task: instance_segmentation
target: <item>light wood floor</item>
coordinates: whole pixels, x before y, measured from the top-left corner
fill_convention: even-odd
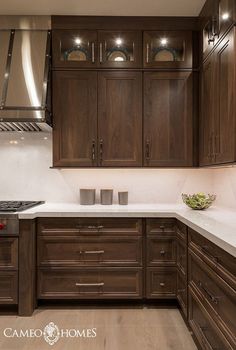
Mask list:
[[[16,316],[0,316],[0,350],[7,350],[15,349],[19,350],[42,350],[46,349],[65,350],[163,350],[195,350],[197,349],[183,320],[180,313],[177,309],[168,309],[142,308],[127,309],[113,308],[111,309],[54,309],[52,310],[40,309],[35,312],[32,317],[23,318]],[[51,321],[55,323],[61,329],[69,328],[78,329],[97,327],[97,338],[60,338],[58,342],[52,346],[48,345],[43,338],[4,338],[3,331],[7,326],[17,330],[31,328],[43,328]]]

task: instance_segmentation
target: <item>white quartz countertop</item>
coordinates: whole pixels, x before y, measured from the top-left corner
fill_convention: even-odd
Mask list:
[[[182,205],[164,204],[160,205],[156,204],[131,204],[126,206],[114,205],[109,206],[99,205],[85,206],[75,203],[46,203],[27,210],[18,214],[20,219],[33,219],[39,217],[127,217],[147,218],[160,217],[172,217],[176,218],[208,239],[235,257],[236,257],[236,212],[219,208],[212,207],[205,211],[194,211]]]

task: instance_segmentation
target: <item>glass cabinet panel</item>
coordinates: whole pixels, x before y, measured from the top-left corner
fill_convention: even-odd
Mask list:
[[[94,66],[97,60],[97,35],[96,31],[67,30],[59,31],[53,31],[53,62],[55,66],[67,66],[76,67],[80,66],[83,67]]]
[[[99,61],[101,66],[108,67],[120,68],[129,67],[139,67],[141,64],[141,32],[137,32],[132,31],[128,32],[112,31],[99,31]]]
[[[149,31],[144,33],[144,66],[149,67],[157,67],[190,68],[192,67],[191,40],[191,33],[171,31]]]

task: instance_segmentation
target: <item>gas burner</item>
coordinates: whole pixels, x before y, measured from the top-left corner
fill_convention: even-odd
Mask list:
[[[0,212],[17,212],[25,210],[33,207],[45,203],[42,201],[0,201]]]

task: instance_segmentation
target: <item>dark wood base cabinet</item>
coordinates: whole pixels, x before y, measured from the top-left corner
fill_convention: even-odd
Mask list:
[[[38,269],[38,299],[110,299],[108,298],[116,299],[140,299],[143,297],[142,290],[142,268],[137,269],[131,268],[105,268],[101,269],[97,268],[67,269],[50,268],[52,269]]]

